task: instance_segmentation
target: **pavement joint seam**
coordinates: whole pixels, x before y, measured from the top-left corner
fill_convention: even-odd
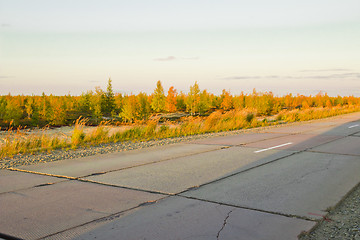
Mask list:
[[[249,168],[241,171],[237,172],[231,174],[205,183],[198,186],[194,186],[189,188],[185,190],[175,194],[175,195],[182,194],[189,191],[195,190],[201,187],[218,182],[223,180],[237,175],[251,170],[265,165],[270,164],[274,162],[300,153],[301,152],[295,151],[294,151],[288,155],[277,158],[268,162],[263,163]]]
[[[249,144],[260,142],[267,141],[267,140],[271,140],[279,138],[288,136],[292,135],[296,135],[294,134],[284,133],[283,136],[278,136],[269,138],[263,139],[256,141],[255,140],[250,142],[240,144],[236,145],[233,146],[245,146]],[[263,132],[266,133],[268,132]]]
[[[278,136],[264,139],[256,140],[244,143],[236,144],[217,144],[195,143],[189,143],[194,145],[199,144],[204,145],[227,146],[228,148],[231,147],[237,147],[258,142],[267,141],[265,140],[270,140],[283,137],[286,136],[292,135],[294,134],[284,133],[280,133],[284,135],[282,136]],[[224,137],[222,136],[215,136],[211,138]],[[239,135],[239,134],[243,134],[245,133],[240,133],[238,134],[234,134],[233,136]],[[267,132],[261,132],[261,131],[256,134],[261,133],[269,133]],[[202,138],[201,140],[203,140]]]
[[[138,205],[134,207],[118,212],[111,214],[107,216],[102,217],[80,224],[76,226],[70,227],[70,228],[59,231],[40,238],[41,239],[45,239],[62,233],[78,228],[94,223],[102,222],[111,221],[120,217],[127,212],[143,207],[154,204],[161,200],[163,200],[169,197],[170,196],[165,196],[165,197],[158,199],[154,201],[149,201],[141,203]]]
[[[10,167],[11,168],[7,168],[7,170],[19,172],[31,173],[32,174],[48,176],[60,178],[64,178],[70,180],[78,180],[78,178],[76,177],[67,176],[63,175],[52,174],[39,172],[28,170],[21,169]]]
[[[79,177],[70,177],[66,176],[49,174],[45,173],[31,171],[20,169],[13,168],[9,168],[8,170],[15,171],[24,172],[39,175],[49,176],[53,177],[62,178],[69,180],[77,181],[81,182],[92,183],[94,184],[106,186],[118,188],[130,190],[144,192],[148,193],[164,195],[169,196],[173,196],[177,194],[175,193],[170,193],[158,191],[154,191],[150,190],[136,188],[105,183]],[[59,182],[42,184],[34,186],[32,186],[28,188],[20,189],[21,190],[31,189],[32,188],[45,186],[52,185],[59,183],[65,182],[66,181],[61,181]],[[0,194],[4,194],[2,193],[0,193]],[[9,191],[12,192],[14,191]]]
[[[169,161],[185,157],[193,156],[205,153],[217,151],[225,148],[222,147],[220,148],[219,148],[208,150],[201,152],[193,153],[186,155],[176,157],[172,157],[161,160],[144,163],[132,166],[125,167],[113,170],[110,170],[102,172],[94,173],[78,177],[79,178],[83,178],[98,175],[119,171],[140,167],[153,164],[158,163]],[[224,147],[227,148],[229,147]],[[221,146],[220,144],[219,146]]]
[[[344,139],[355,134],[358,134],[360,131],[344,136],[339,136],[339,138],[334,138],[336,139],[330,140],[328,141],[315,146],[307,148],[301,151],[301,152],[305,151],[309,152],[326,153],[328,152],[324,152],[312,150],[311,149],[327,144],[340,140]],[[332,153],[331,154],[346,155],[355,156],[359,156],[357,155],[346,154],[336,153]],[[325,135],[323,134],[319,136]]]
[[[204,199],[193,197],[181,195],[177,195],[175,196],[182,197],[188,199],[196,200],[204,202],[212,203],[217,204],[222,206],[226,206],[231,207],[238,209],[243,209],[261,212],[263,213],[267,213],[269,214],[282,216],[286,217],[293,218],[310,221],[314,222],[318,222],[320,220],[318,219],[311,218],[309,217],[296,215],[292,214],[288,214],[279,212],[275,212],[261,209],[254,208],[243,206],[236,205],[227,203],[214,201],[206,199]]]
[[[106,183],[96,181],[88,179],[84,179],[80,178],[76,180],[78,181],[90,183],[97,184],[99,185],[112,187],[124,189],[136,191],[144,192],[148,193],[164,195],[169,196],[173,196],[176,194],[170,193],[169,193],[158,191],[149,190],[136,188],[124,186],[117,185]]]
[[[338,155],[349,156],[360,157],[360,154],[355,154],[341,153],[337,153],[327,152],[321,151],[311,150],[311,147],[309,150],[305,150],[308,152],[317,153],[329,154]]]
[[[68,181],[66,180],[62,181],[56,182],[51,182],[40,184],[37,185],[24,188],[17,189],[5,192],[1,192],[0,195],[10,193],[26,190],[34,188],[39,187],[47,186],[57,184],[55,183],[60,183]]]
[[[168,158],[163,160],[155,161],[134,166],[126,167],[118,169],[106,171],[102,172],[94,173],[87,175],[78,177],[74,177],[63,175],[54,174],[34,171],[21,169],[17,168],[12,168],[14,167],[7,168],[7,170],[19,172],[23,172],[37,175],[50,176],[50,177],[63,178],[69,180],[76,180],[84,182],[94,183],[108,186],[119,187],[132,190],[143,191],[147,192],[161,194],[172,195],[174,194],[161,192],[142,190],[144,189],[129,188],[129,187],[107,184],[103,183],[85,179],[84,178],[92,176],[100,175],[113,172],[129,169],[148,165],[177,159],[184,157],[193,156],[200,154],[216,151],[224,149],[231,148],[226,146],[224,147],[218,148],[196,153],[194,153],[182,156]],[[20,190],[30,189],[39,186],[32,186],[32,187],[22,189]],[[51,184],[55,184],[57,183],[53,183]]]
[[[99,182],[87,179],[71,177],[59,175],[50,174],[38,172],[31,171],[20,169],[13,168],[9,168],[8,170],[29,173],[39,175],[49,176],[53,177],[62,178],[75,181],[91,183],[99,185],[107,186],[125,189],[130,190],[145,192],[154,194],[158,194],[170,196],[174,195],[176,194],[167,193],[158,191],[154,191],[142,189],[134,188],[123,186],[116,185]],[[61,182],[49,183],[41,184],[22,189],[20,189],[20,190],[24,190],[39,187],[51,185],[64,182],[66,181],[59,181]],[[13,192],[15,191],[11,191],[9,192]],[[19,190],[15,190],[18,191],[20,191]],[[0,194],[4,194],[2,193],[0,193]]]
[[[357,135],[355,135],[360,133],[360,131],[353,133],[348,136],[356,137],[360,137]]]
[[[323,145],[330,143],[334,141],[340,140],[349,136],[351,135],[346,135],[348,136],[342,136],[339,138],[328,141],[320,144],[313,147],[306,148],[302,150],[297,151],[293,151],[290,155],[284,156],[273,160],[259,165],[257,165],[248,169],[246,169],[242,171],[234,173],[230,175],[226,176],[222,178],[216,179],[214,180],[195,187],[192,187],[182,192],[181,192],[177,194],[181,194],[187,192],[187,191],[197,189],[203,186],[217,182],[222,180],[239,174],[256,168],[266,165],[285,158],[298,154],[305,152],[315,152],[316,154],[316,151],[311,151],[311,149]],[[330,153],[322,152],[317,152],[320,153],[324,153],[328,154]],[[289,134],[292,135],[297,135],[297,133],[293,134]],[[347,155],[345,154],[337,154],[340,155]],[[357,155],[349,155],[352,156],[359,156]],[[287,150],[282,150],[285,151]]]

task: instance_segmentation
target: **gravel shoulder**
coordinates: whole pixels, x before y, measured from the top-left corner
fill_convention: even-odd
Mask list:
[[[346,240],[360,240],[360,183],[333,209],[331,209],[325,218],[315,226],[309,234],[304,235],[299,238],[301,240],[318,240],[323,239]]]
[[[154,140],[143,142],[124,142],[104,144],[101,145],[85,147],[73,150],[72,149],[68,150],[62,149],[49,152],[44,152],[31,155],[23,155],[19,154],[11,158],[6,158],[0,159],[0,169],[4,169],[8,168],[45,162],[49,162],[67,159],[71,159],[100,154],[104,154],[113,152],[126,151],[170,144],[182,142],[188,142],[193,140],[209,138],[219,136],[224,136],[235,135],[241,133],[258,132],[268,128],[278,127],[282,125],[267,127],[253,129],[233,131],[229,132],[211,133],[207,134],[174,138]],[[355,240],[360,240],[360,183],[336,206],[330,210],[326,217],[315,226],[310,233],[301,235],[298,239],[303,240],[328,239]],[[294,125],[301,124],[303,123],[294,123],[285,125]],[[320,120],[312,120],[315,121],[322,121]]]

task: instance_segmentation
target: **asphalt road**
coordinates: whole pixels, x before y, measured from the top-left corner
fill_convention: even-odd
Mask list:
[[[0,233],[22,239],[208,239],[296,239],[301,232],[310,230],[326,213],[327,209],[334,206],[355,186],[360,182],[360,112],[329,119],[273,128],[254,133],[248,133],[131,151],[115,153],[20,167],[16,169],[0,170]]]

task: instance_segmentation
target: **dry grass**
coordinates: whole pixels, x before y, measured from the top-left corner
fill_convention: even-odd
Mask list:
[[[240,111],[230,111],[223,113],[216,111],[206,118],[202,117],[187,117],[182,119],[181,123],[175,126],[169,123],[160,124],[156,121],[149,121],[144,125],[129,127],[128,129],[121,131],[110,132],[106,122],[102,123],[92,131],[88,132],[84,131],[84,127],[86,124],[86,119],[79,118],[75,123],[75,127],[71,137],[67,137],[50,136],[45,133],[45,128],[42,135],[31,135],[25,136],[18,128],[17,130],[9,129],[0,150],[0,158],[12,156],[19,153],[26,154],[42,151],[50,151],[54,149],[65,148],[70,148],[75,149],[81,146],[86,146],[112,142],[137,141],[185,136],[214,132],[227,131],[273,125],[278,123],[279,121],[286,122],[304,121],[329,117],[353,112],[360,111],[360,106],[350,106],[348,107],[318,108],[312,108],[301,110],[284,111],[278,114],[275,120],[270,122],[265,119],[262,121],[257,120],[254,110],[245,109]]]

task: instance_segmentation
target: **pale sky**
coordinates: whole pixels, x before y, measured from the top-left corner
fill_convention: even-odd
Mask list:
[[[105,89],[109,76],[113,81],[114,92],[126,93],[152,92],[160,79],[165,89],[173,86],[179,91],[187,92],[196,80],[202,88],[218,95],[224,88],[234,94],[252,91],[253,87],[260,91],[271,91],[278,95],[287,93],[313,95],[322,90],[332,96],[341,95],[351,95],[360,96],[360,0],[201,0],[60,0],[0,0],[0,94],[50,94],[61,95],[68,94],[77,95],[100,86]]]

